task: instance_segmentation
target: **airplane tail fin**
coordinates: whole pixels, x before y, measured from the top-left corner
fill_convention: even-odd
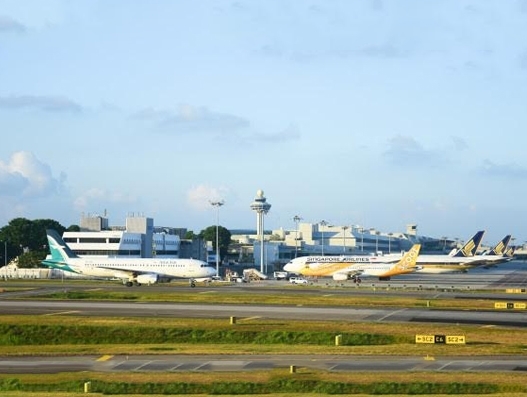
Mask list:
[[[455,257],[471,257],[475,255],[481,243],[485,230],[479,231],[470,239],[466,242],[464,246],[453,255]]]
[[[68,259],[78,258],[78,256],[69,248],[60,235],[56,231],[51,229],[47,229],[46,231],[49,249],[51,254],[44,260],[42,262],[44,265],[57,268],[61,268],[68,264]]]
[[[409,251],[405,253],[401,259],[394,265],[394,270],[400,270],[410,272],[417,270],[416,263],[420,250],[422,244],[414,244]]]
[[[512,259],[514,257],[515,247],[508,247],[510,248],[506,249],[503,255],[504,257]]]
[[[499,242],[492,249],[489,253],[491,255],[501,256],[505,256],[510,241],[512,237],[511,235],[507,235]]]

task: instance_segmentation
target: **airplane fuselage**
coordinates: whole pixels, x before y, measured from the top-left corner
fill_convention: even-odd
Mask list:
[[[189,259],[165,258],[80,258],[71,258],[65,263],[54,267],[88,276],[108,278],[122,278],[131,272],[136,272],[139,274],[155,274],[165,278],[203,278],[210,277],[216,274],[216,269],[202,261]]]

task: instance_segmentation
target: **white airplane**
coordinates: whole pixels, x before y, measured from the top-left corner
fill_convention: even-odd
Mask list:
[[[480,256],[476,254],[481,244],[485,230],[476,232],[460,249],[455,249],[446,255],[442,254],[438,255],[432,254],[428,254],[420,255],[417,261],[417,265],[420,267],[419,274],[435,274],[448,273],[465,272],[474,267],[481,265],[482,261]]]
[[[466,272],[474,268],[481,267],[488,267],[512,260],[512,250],[507,249],[509,243],[511,239],[511,235],[507,235],[488,252],[481,254],[476,254],[485,231],[479,231],[458,251],[453,250],[452,255],[420,255],[417,261],[417,265],[421,267],[418,274],[438,274],[445,273]]]
[[[337,281],[342,281],[350,279],[360,283],[362,277],[377,277],[381,280],[388,280],[393,276],[404,274],[412,273],[420,269],[416,264],[421,245],[416,243],[410,250],[396,261],[383,261],[382,257],[358,256],[347,256],[333,257],[329,256],[307,257],[300,257],[294,259],[284,266],[284,270],[305,276],[320,277],[331,277]]]
[[[126,286],[146,284],[150,285],[162,281],[176,279],[189,279],[191,288],[195,286],[195,281],[205,281],[216,275],[216,269],[204,261],[192,259],[166,258],[99,258],[79,257],[73,252],[55,230],[48,229],[46,232],[51,255],[42,261],[43,265],[53,268],[94,277],[113,278],[120,278]]]
[[[459,249],[452,250],[449,254],[433,255],[419,255],[416,262],[417,272],[421,274],[434,274],[460,272],[465,272],[471,268],[482,265],[482,259],[479,257],[474,257],[480,245],[485,231],[479,231],[471,238]],[[284,270],[295,273],[299,272],[292,269],[300,269],[307,266],[306,264],[313,263],[324,263],[329,272],[334,273],[349,266],[351,264],[362,263],[366,264],[389,263],[393,263],[401,260],[402,254],[389,254],[382,256],[370,256],[366,255],[358,256],[329,256],[299,257],[294,259],[285,266]]]
[[[478,266],[489,267],[505,262],[507,262],[513,259],[513,253],[514,251],[512,247],[508,247],[512,237],[511,235],[506,235],[503,239],[498,242],[491,250],[480,255],[477,255],[481,262]]]
[[[416,263],[420,267],[419,274],[436,274],[466,272],[477,267],[484,267],[494,265],[511,260],[512,256],[507,249],[511,236],[509,235],[505,236],[489,253],[477,254],[479,248],[485,231],[478,231],[472,238],[468,240],[462,248],[458,250],[453,250],[449,255],[420,255]]]

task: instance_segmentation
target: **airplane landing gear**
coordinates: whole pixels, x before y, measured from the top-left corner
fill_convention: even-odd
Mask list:
[[[194,279],[190,279],[189,282],[190,287],[193,288],[196,286],[195,281]]]
[[[137,286],[141,286],[141,284],[136,281],[126,281],[128,282],[124,282],[124,285],[128,287]]]

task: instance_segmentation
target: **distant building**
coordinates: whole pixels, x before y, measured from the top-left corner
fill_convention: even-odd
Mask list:
[[[394,253],[409,250],[413,244],[418,243],[423,245],[422,252],[437,252],[443,248],[443,240],[417,235],[417,225],[407,225],[406,232],[382,232],[372,228],[366,228],[358,225],[348,226],[339,226],[326,224],[298,223],[298,230],[288,230],[280,229],[265,233],[265,255],[268,271],[281,270],[285,264],[296,256],[317,255],[340,255],[383,254]],[[247,230],[231,230],[232,238],[240,248],[250,253],[259,252],[261,248],[259,238],[255,231]],[[253,255],[254,267],[261,267],[259,255]]]
[[[316,255],[360,255],[392,253],[406,251],[415,243],[422,243],[422,252],[449,252],[455,242],[450,240],[426,237],[417,235],[417,225],[408,225],[405,232],[382,232],[373,228],[366,228],[358,225],[341,226],[317,223],[296,223],[297,230],[286,230],[282,228],[271,231],[264,231],[264,256],[266,262],[263,267],[269,273],[282,269],[285,264],[297,256]],[[110,226],[107,217],[82,215],[79,232],[65,232],[63,237],[73,251],[82,256],[116,257],[123,256],[148,258],[153,257],[169,257],[194,258],[215,263],[215,254],[212,248],[212,242],[206,242],[197,237],[190,240],[185,239],[186,228],[156,227],[152,218],[132,214],[127,217],[125,226]],[[226,258],[222,258],[222,265],[262,268],[261,259],[261,237],[255,229],[231,229],[231,242]]]
[[[126,218],[126,226],[109,226],[108,218],[95,215],[81,216],[80,232],[65,232],[63,236],[64,240],[77,255],[84,256],[111,257],[133,257],[146,258],[159,257],[182,258],[193,257],[197,259],[206,259],[206,248],[200,239],[188,240],[181,239],[186,233],[186,229],[166,227],[154,227],[154,222],[152,218],[132,214]]]

